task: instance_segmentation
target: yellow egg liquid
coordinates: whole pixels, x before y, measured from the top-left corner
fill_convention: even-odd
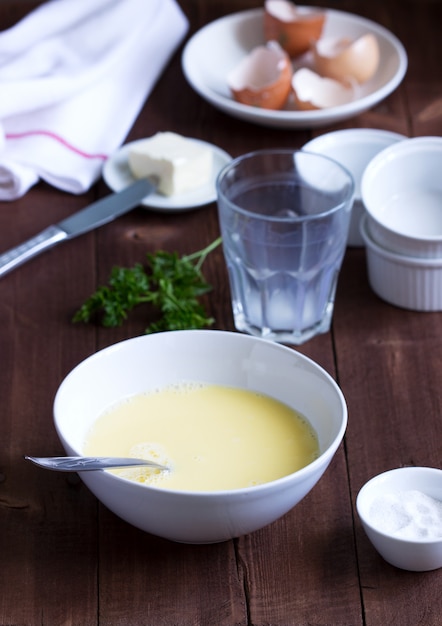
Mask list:
[[[87,437],[83,453],[92,456],[113,456],[149,459],[169,467],[169,472],[145,467],[111,470],[122,477],[165,489],[199,491],[215,491],[244,488],[269,482],[297,471],[317,458],[319,449],[316,433],[304,417],[284,404],[270,397],[246,390],[213,385],[186,385],[134,396],[107,411],[97,419]]]

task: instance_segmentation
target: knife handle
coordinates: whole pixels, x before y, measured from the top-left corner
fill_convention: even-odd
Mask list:
[[[0,255],[0,277],[8,273],[8,272],[61,241],[68,237],[67,233],[57,226],[53,224],[35,236],[19,245]]]

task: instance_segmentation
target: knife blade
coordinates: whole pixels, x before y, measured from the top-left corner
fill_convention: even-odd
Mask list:
[[[91,204],[56,224],[51,225],[33,237],[0,255],[0,277],[46,250],[63,241],[71,239],[101,226],[128,212],[139,204],[143,198],[155,192],[157,185],[154,181],[146,179],[140,179],[121,191],[109,195]]]

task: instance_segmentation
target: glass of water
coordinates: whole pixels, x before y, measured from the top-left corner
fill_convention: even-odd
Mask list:
[[[225,260],[228,268],[235,328],[240,331],[283,343],[300,344],[320,333],[327,332],[330,328],[338,276],[345,251],[354,191],[354,182],[351,174],[342,165],[327,157],[314,153],[281,149],[256,151],[233,159],[220,173],[217,180],[218,208]]]

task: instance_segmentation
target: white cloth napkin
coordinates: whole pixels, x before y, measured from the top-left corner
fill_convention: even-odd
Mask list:
[[[41,178],[57,188],[76,194],[84,192],[99,178],[104,162],[123,142],[160,74],[187,32],[188,22],[175,0],[49,0],[11,28],[0,33],[0,200],[12,200],[23,195]]]

